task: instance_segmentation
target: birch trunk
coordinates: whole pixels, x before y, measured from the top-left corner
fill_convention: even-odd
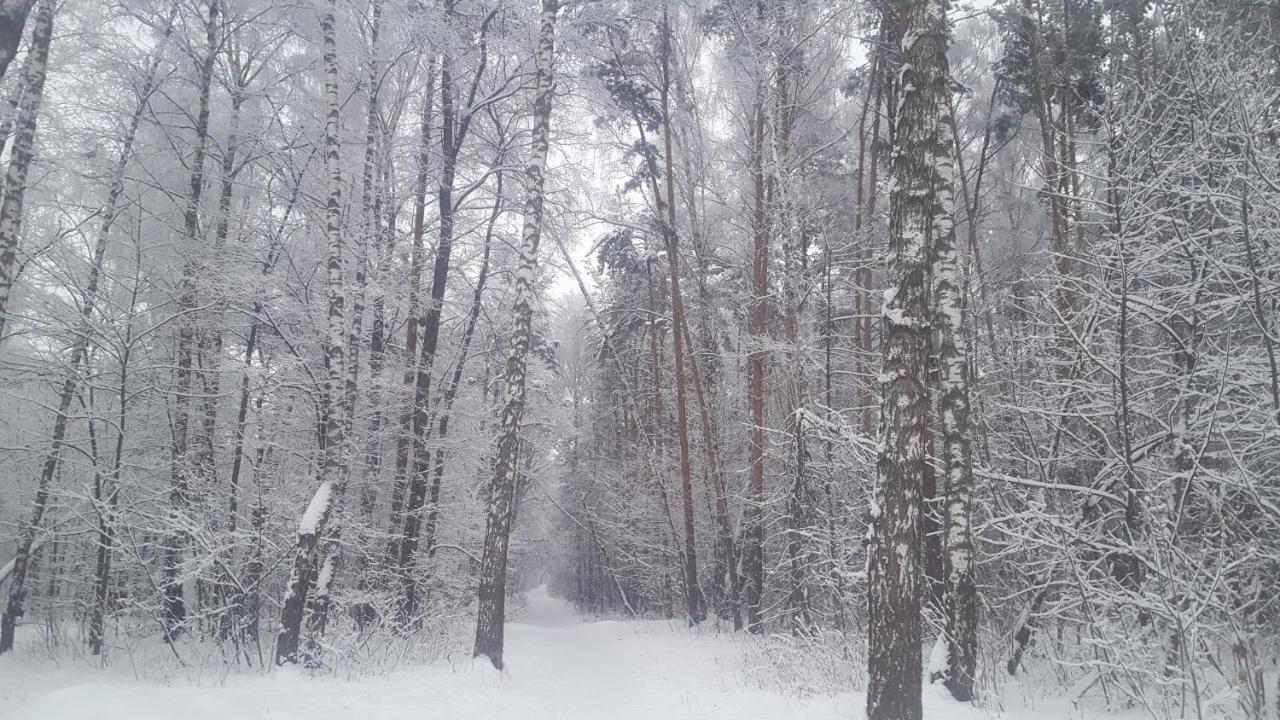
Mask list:
[[[904,0],[896,6],[905,27],[901,40],[900,93],[896,110],[887,277],[882,314],[883,361],[881,422],[869,557],[868,676],[868,720],[918,720],[921,716],[921,651],[920,504],[926,459],[923,440],[929,414],[927,380],[930,317],[927,302],[927,252],[933,230],[940,173],[938,152],[947,153],[948,138],[938,123],[947,111],[948,76],[946,61],[947,36],[945,0]]]
[[[345,483],[348,466],[347,452],[345,387],[346,375],[344,342],[346,338],[341,201],[340,132],[340,110],[335,22],[336,0],[328,0],[322,19],[324,87],[327,106],[325,141],[325,164],[327,179],[326,236],[327,244],[327,335],[325,345],[328,371],[325,392],[325,417],[322,480],[299,523],[291,573],[281,612],[281,627],[277,638],[275,661],[277,665],[298,663],[302,625],[309,594],[315,584],[318,594],[327,591],[333,573],[324,574],[319,566],[320,537],[325,530]]]
[[[937,123],[940,134],[934,139],[935,197],[932,234],[933,326],[940,384],[938,414],[946,492],[943,538],[943,590],[942,603],[947,659],[942,680],[957,702],[973,701],[977,656],[977,600],[974,576],[974,549],[970,519],[973,484],[972,429],[970,406],[969,357],[964,320],[964,310],[952,212],[953,201],[952,176],[955,131],[949,106],[940,110]],[[941,56],[943,75],[947,74],[945,55]],[[946,33],[945,10],[941,32]]]
[[[372,411],[365,435],[364,466],[360,486],[360,505],[363,521],[371,520],[376,497],[375,485],[381,465],[382,451],[381,437],[384,418],[379,384],[385,360],[385,291],[381,282],[387,264],[384,255],[382,224],[382,180],[386,175],[376,167],[384,149],[379,146],[386,140],[387,131],[382,127],[379,93],[381,63],[378,59],[378,41],[382,12],[383,0],[370,0],[370,55],[367,93],[365,151],[362,187],[362,236],[366,254],[368,245],[373,244],[375,251],[376,294],[372,310],[369,359],[372,390]],[[359,294],[364,294],[363,284],[357,280]]]
[[[27,69],[33,56],[28,53],[20,70],[18,76],[5,100],[0,112],[0,153],[6,146],[14,125],[24,95],[26,78],[28,74]],[[0,194],[4,191],[4,178],[0,178]]]
[[[5,75],[9,64],[16,55],[28,14],[34,4],[34,0],[0,0],[0,81]]]
[[[417,380],[418,340],[421,330],[420,291],[424,258],[425,221],[430,162],[432,106],[437,72],[437,61],[434,54],[429,63],[424,101],[420,119],[415,190],[415,205],[411,239],[411,246],[404,359],[405,365],[403,383],[408,400],[400,416],[397,438],[395,476],[392,493],[387,561],[393,566],[398,563],[404,520],[404,505],[413,453],[415,393],[413,389]]]
[[[355,426],[359,394],[360,353],[364,340],[364,318],[368,295],[368,277],[370,266],[370,246],[378,253],[381,234],[379,178],[380,172],[377,168],[380,117],[378,83],[379,64],[376,59],[382,11],[382,0],[370,0],[369,32],[370,54],[366,109],[366,126],[362,175],[360,231],[356,233],[355,254],[354,288],[351,294],[351,319],[346,362],[347,378],[344,421],[347,436],[355,446],[356,438]],[[363,507],[368,475],[362,478],[360,491]],[[366,451],[366,470],[368,460]]]
[[[753,187],[752,232],[753,236],[752,293],[748,316],[749,350],[747,361],[748,386],[747,390],[751,427],[748,458],[749,470],[749,488],[743,514],[742,578],[747,630],[754,633],[763,632],[761,607],[763,591],[764,561],[763,553],[764,533],[762,514],[764,498],[764,351],[762,347],[766,332],[766,307],[768,292],[768,229],[764,161],[765,125],[764,88],[762,82],[757,88],[750,144],[749,161]]]
[[[533,284],[537,269],[537,255],[543,218],[545,171],[549,147],[549,133],[554,93],[555,24],[560,0],[542,0],[539,39],[536,61],[536,79],[530,159],[526,170],[527,182],[519,266],[516,273],[511,343],[506,370],[507,395],[498,435],[498,455],[490,488],[485,541],[481,566],[474,657],[486,656],[498,670],[503,666],[506,578],[509,535],[515,511],[517,459],[520,421],[524,411],[526,370],[531,331]]]
[[[23,89],[15,122],[14,139],[3,187],[3,197],[0,201],[0,343],[3,343],[9,305],[19,269],[17,254],[27,180],[35,149],[35,139],[46,77],[55,8],[53,0],[40,0],[32,33],[30,55],[24,66]]]

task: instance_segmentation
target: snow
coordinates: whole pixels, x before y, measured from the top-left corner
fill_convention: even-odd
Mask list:
[[[299,523],[298,535],[312,535],[318,532],[320,525],[329,506],[332,493],[332,483],[326,479],[317,489]]]
[[[941,677],[948,670],[948,656],[946,644],[943,634],[939,633],[931,647],[926,667],[927,678]]]
[[[858,691],[806,696],[753,686],[746,678],[744,644],[762,642],[759,638],[689,629],[674,621],[583,621],[568,604],[538,588],[528,592],[525,618],[507,625],[506,669],[498,673],[486,662],[464,657],[357,680],[342,680],[294,669],[274,670],[270,675],[242,674],[198,680],[176,680],[167,686],[136,681],[127,671],[42,668],[11,655],[0,660],[0,718],[7,720],[309,720],[375,720],[412,717],[452,720],[668,720],[732,718],[736,720],[846,720],[864,717],[865,696]],[[1002,715],[952,702],[938,686],[924,689],[925,720],[1028,720],[1033,715]]]

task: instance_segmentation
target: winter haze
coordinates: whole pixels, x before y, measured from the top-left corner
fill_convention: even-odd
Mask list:
[[[0,719],[31,720],[666,720],[1280,720],[1280,2],[1251,0],[0,0]]]

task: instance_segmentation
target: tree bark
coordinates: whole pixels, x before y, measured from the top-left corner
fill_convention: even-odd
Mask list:
[[[748,452],[749,484],[743,515],[742,578],[747,630],[754,633],[763,633],[761,608],[764,576],[764,531],[762,514],[764,499],[764,367],[765,353],[761,346],[766,338],[766,306],[768,294],[768,228],[764,158],[764,150],[766,126],[763,79],[757,81],[749,153],[749,162],[753,188],[752,223],[753,248],[751,298],[748,310],[748,330],[750,346],[747,361],[748,386],[747,391],[751,427]]]
[[[430,299],[423,317],[420,355],[418,362],[414,395],[413,429],[414,454],[410,472],[397,568],[402,584],[413,581],[409,575],[422,526],[422,514],[430,487],[428,479],[432,469],[431,454],[426,445],[433,422],[429,409],[431,398],[431,386],[455,231],[456,210],[454,196],[458,157],[469,134],[470,125],[476,110],[475,95],[488,63],[487,36],[490,25],[496,16],[496,10],[485,15],[478,30],[479,57],[468,89],[466,105],[459,109],[455,96],[454,61],[447,52],[442,53],[440,83],[441,89],[442,165],[437,197],[440,227],[434,262]],[[445,0],[446,17],[457,18],[454,0]]]
[[[9,64],[16,55],[28,14],[34,4],[35,0],[0,0],[0,81],[4,78]]]
[[[926,256],[933,231],[939,180],[938,154],[950,140],[940,133],[939,120],[946,113],[948,94],[946,0],[902,0],[897,9],[905,21],[901,43],[900,89],[894,133],[893,188],[890,197],[888,281],[882,312],[883,363],[881,423],[869,558],[868,679],[868,720],[918,720],[921,716],[921,589],[919,561],[921,488],[926,459],[922,440],[929,415],[927,381],[929,318]]]
[[[511,343],[506,370],[507,395],[498,436],[498,454],[489,496],[485,542],[481,565],[474,656],[486,656],[498,670],[503,666],[506,576],[509,535],[515,511],[517,453],[519,444],[519,428],[524,409],[527,356],[531,336],[533,286],[537,269],[537,255],[543,219],[545,171],[549,147],[549,135],[554,86],[555,23],[560,0],[542,0],[530,158],[526,171],[527,183],[519,267],[516,274]]]
[[[365,249],[371,244],[375,247],[375,298],[373,303],[369,343],[369,360],[372,391],[372,410],[368,428],[365,435],[363,473],[360,484],[360,507],[363,521],[371,521],[376,500],[376,482],[382,464],[384,412],[382,406],[381,376],[385,363],[385,273],[390,247],[383,244],[382,209],[384,172],[377,168],[379,156],[387,151],[387,131],[382,125],[379,95],[381,63],[378,59],[378,41],[382,12],[383,0],[370,0],[369,69],[367,93],[365,151],[362,185],[362,236]]]
[[[35,150],[34,143],[48,68],[48,59],[53,27],[54,0],[40,0],[32,32],[30,56],[24,66],[23,89],[15,122],[15,130],[9,165],[3,187],[3,197],[0,201],[0,343],[3,343],[9,305],[19,269],[17,262],[17,253],[27,181]],[[5,26],[8,19],[17,19],[0,17],[0,27]],[[21,26],[17,30],[20,37]]]
[[[304,613],[313,584],[321,591],[327,591],[333,573],[323,574],[318,560],[320,540],[345,484],[348,469],[345,402],[346,358],[344,343],[346,338],[341,195],[340,135],[340,113],[335,22],[336,0],[328,0],[322,19],[324,84],[327,109],[325,140],[325,164],[327,179],[326,232],[327,250],[327,333],[325,345],[328,372],[324,391],[325,413],[322,480],[299,523],[291,573],[281,612],[281,627],[277,640],[275,659],[277,665],[298,663]]]
[[[973,701],[977,656],[977,593],[974,576],[974,548],[970,519],[973,484],[972,425],[970,408],[969,357],[964,320],[965,315],[952,214],[953,199],[952,176],[955,131],[949,101],[936,120],[939,134],[933,143],[936,169],[932,236],[933,326],[940,384],[938,411],[946,492],[943,556],[943,610],[947,660],[942,680],[955,699],[961,702]],[[945,53],[942,58],[944,77],[947,73]],[[941,33],[946,33],[945,8]]]
[[[366,120],[361,190],[360,229],[356,234],[354,284],[348,345],[346,399],[346,434],[354,445],[356,438],[355,426],[359,397],[360,352],[364,342],[364,319],[368,296],[368,278],[370,267],[370,247],[374,250],[375,262],[381,246],[381,195],[378,188],[381,174],[378,167],[381,115],[379,107],[379,65],[376,59],[382,12],[382,0],[371,0],[369,4],[369,29],[370,57],[367,84]],[[377,465],[372,433],[367,433],[363,465],[365,472],[360,481],[361,508],[373,504],[366,496],[371,489],[369,482],[369,464]],[[371,334],[371,353],[375,344],[381,356],[381,327]],[[381,357],[377,361],[371,360],[371,366],[380,371]],[[379,412],[375,404],[374,413]]]

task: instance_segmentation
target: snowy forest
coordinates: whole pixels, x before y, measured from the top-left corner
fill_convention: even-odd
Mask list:
[[[1280,2],[1250,0],[0,0],[0,716],[35,718],[675,718],[1113,718],[1280,720]]]

